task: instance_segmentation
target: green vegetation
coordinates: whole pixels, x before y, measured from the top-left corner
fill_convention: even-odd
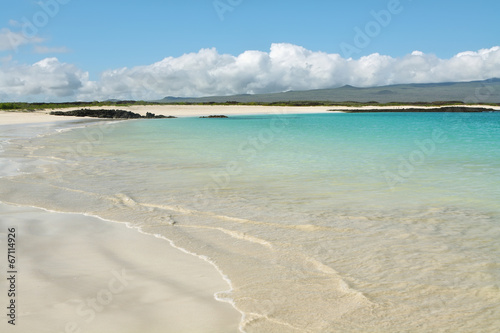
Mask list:
[[[105,101],[103,102],[96,101],[92,102],[79,102],[57,103],[24,103],[20,102],[8,103],[0,103],[0,110],[14,110],[33,111],[47,109],[58,109],[80,107],[103,106],[119,106],[146,105],[156,105],[161,104],[156,102],[136,101]]]
[[[500,106],[500,103],[471,103],[467,104],[460,101],[449,101],[427,102],[399,102],[379,103],[375,101],[365,102],[367,103],[352,101],[339,102],[323,101],[291,101],[269,102],[237,102],[232,101],[228,102],[184,102],[162,103],[158,103],[158,105],[211,105],[218,106],[241,105],[272,106],[293,106],[297,107],[320,106],[343,106],[352,107],[375,106],[425,106],[432,107],[458,105],[475,105],[496,106]]]
[[[0,103],[0,110],[14,110],[23,108],[19,105],[24,103]]]

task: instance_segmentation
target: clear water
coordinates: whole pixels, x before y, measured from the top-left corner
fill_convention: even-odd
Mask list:
[[[182,248],[212,261],[231,282],[232,292],[218,294],[216,298],[232,302],[243,314],[241,330],[252,332],[496,332],[500,326],[500,113],[465,114],[419,113],[333,114],[319,115],[286,115],[234,117],[226,119],[205,119],[191,118],[131,121],[87,127],[29,139],[20,138],[4,146],[4,158],[23,159],[24,174],[0,178],[0,200],[42,207],[55,210],[87,213],[115,221],[128,222],[145,232],[163,236]]]

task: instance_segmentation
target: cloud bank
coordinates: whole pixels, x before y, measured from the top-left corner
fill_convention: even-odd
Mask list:
[[[48,58],[31,65],[21,65],[6,61],[0,68],[0,100],[81,100],[132,99],[141,100],[158,99],[168,96],[192,97],[249,93],[263,93],[338,87],[346,84],[361,87],[406,83],[427,83],[481,80],[500,76],[500,47],[460,53],[447,60],[417,51],[403,57],[397,58],[375,53],[356,60],[343,58],[338,54],[311,51],[296,45],[282,43],[272,45],[269,52],[247,51],[239,55],[220,54],[215,48],[205,49],[178,57],[169,57],[150,65],[109,70],[102,73],[99,81],[89,81],[89,73],[73,65],[60,62],[57,58]]]

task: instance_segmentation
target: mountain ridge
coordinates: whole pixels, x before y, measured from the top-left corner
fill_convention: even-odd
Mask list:
[[[226,96],[188,97],[176,97],[168,96],[158,102],[165,103],[226,103],[230,102],[245,103],[268,103],[305,101],[318,102],[341,102],[354,101],[362,103],[374,102],[379,103],[402,103],[421,102],[428,103],[444,101],[456,101],[470,104],[477,103],[500,103],[500,78],[493,78],[485,80],[462,82],[420,83],[397,84],[372,87],[355,87],[348,84],[337,88],[294,91],[260,94],[239,94]]]

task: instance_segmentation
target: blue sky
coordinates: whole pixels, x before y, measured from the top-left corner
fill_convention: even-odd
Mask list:
[[[337,54],[346,59],[351,58],[355,61],[374,54],[401,59],[419,50],[437,65],[437,59],[450,59],[462,52],[490,49],[499,45],[498,15],[500,8],[498,0],[466,1],[394,0],[325,1],[201,0],[168,1],[164,0],[121,1],[113,0],[16,0],[3,3],[0,13],[0,65],[5,76],[16,68],[27,75],[27,67],[48,58],[57,58],[57,62],[49,62],[55,71],[62,66],[64,71],[76,70],[75,80],[85,80],[86,93],[90,93],[90,86],[100,86],[99,97],[107,97],[102,80],[103,73],[124,68],[130,69],[152,65],[170,57],[177,59],[188,53],[198,54],[201,49],[216,49],[215,57],[230,55],[237,57],[250,49],[270,54],[272,44],[297,46],[314,53]],[[285,84],[275,82],[264,87],[254,82],[251,86],[240,83],[233,90],[181,89],[164,89],[165,94],[171,93],[199,95],[214,93],[259,92],[290,88]],[[21,90],[2,94],[0,82],[0,99],[69,99],[84,95],[74,91],[54,94],[47,88]],[[359,85],[397,83],[398,79],[365,80]],[[5,45],[13,36],[30,37],[10,48]],[[334,86],[355,82],[337,80],[325,81],[323,85]],[[498,58],[495,54],[486,68],[495,67]],[[124,87],[115,94],[110,89],[107,94],[125,96]],[[163,85],[168,85],[168,79],[154,78]],[[186,69],[184,64],[176,73],[177,78]],[[151,96],[163,93],[157,86]],[[482,78],[483,73],[477,73],[476,77],[471,74],[471,79]],[[210,68],[200,69],[213,72],[213,61]],[[228,66],[230,60],[225,59],[222,66]],[[344,78],[356,75],[354,70]],[[163,63],[164,70],[171,65]],[[458,80],[468,79],[459,75]],[[432,82],[440,79],[429,77]]]

